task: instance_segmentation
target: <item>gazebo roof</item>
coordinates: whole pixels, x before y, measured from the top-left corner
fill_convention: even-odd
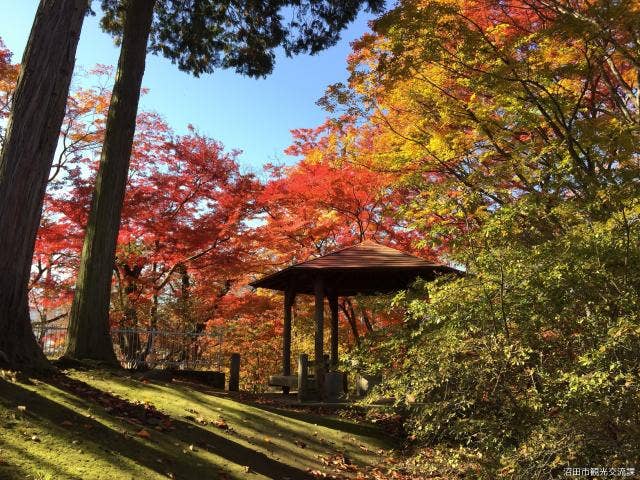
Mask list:
[[[462,274],[459,270],[442,264],[429,262],[423,259],[371,241],[365,241],[359,244],[341,249],[317,258],[291,266],[255,281],[250,286],[283,291],[291,287],[297,293],[314,294],[314,280],[321,274],[327,286],[335,295],[344,296],[359,294],[369,295],[379,293],[388,293],[404,289],[419,277],[432,281],[438,275],[450,273]]]

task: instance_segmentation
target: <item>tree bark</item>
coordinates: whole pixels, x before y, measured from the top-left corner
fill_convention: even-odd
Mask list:
[[[192,321],[190,295],[191,280],[188,270],[185,264],[180,264],[176,271],[180,274],[181,284],[181,295],[179,301],[179,309],[182,320],[185,327],[188,328],[192,326]],[[198,332],[198,325],[195,325],[195,331]],[[204,328],[203,324],[202,328]]]
[[[21,71],[13,99],[13,107],[0,160],[0,362],[11,368],[26,370],[50,368],[32,332],[28,304],[28,285],[33,254],[46,186],[53,160],[63,118],[75,61],[76,50],[88,4],[88,0],[41,0],[23,57]]]
[[[367,330],[369,333],[373,332],[373,327],[369,317],[364,307],[360,305],[362,319],[365,325]]]
[[[339,304],[340,309],[343,311],[344,315],[347,319],[350,326],[357,346],[360,346],[360,338],[357,326],[354,312],[351,304],[347,302],[347,297]]]
[[[121,213],[129,167],[142,79],[144,72],[148,39],[153,16],[154,0],[128,0],[126,4],[124,29],[120,57],[107,120],[105,138],[82,253],[80,267],[70,317],[68,345],[65,356],[78,359],[91,359],[115,364],[116,360],[109,331],[109,310],[112,274]]]

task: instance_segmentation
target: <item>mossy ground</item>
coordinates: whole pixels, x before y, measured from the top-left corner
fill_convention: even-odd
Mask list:
[[[326,475],[357,475],[349,469],[337,473],[329,458],[336,455],[360,467],[377,464],[395,443],[374,426],[356,423],[333,416],[319,415],[245,402],[224,392],[197,388],[187,384],[149,381],[112,371],[69,371],[63,380],[27,379],[12,381],[0,378],[0,480],[43,479],[104,480],[127,479],[250,479],[267,478],[296,480]],[[138,424],[134,416],[128,418],[126,410],[129,403],[134,410],[153,405],[165,419],[162,424]],[[88,390],[67,387],[86,381]],[[109,398],[119,404],[117,414],[109,406]]]

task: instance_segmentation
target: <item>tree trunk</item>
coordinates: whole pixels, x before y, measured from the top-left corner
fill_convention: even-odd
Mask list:
[[[368,315],[365,308],[364,307],[360,305],[361,315],[366,328],[369,333],[373,332],[373,329],[372,324]]]
[[[347,303],[347,297],[339,305],[340,309],[342,310],[344,314],[347,319],[350,326],[357,346],[360,346],[360,338],[356,323],[355,314],[352,307],[351,302]]]
[[[13,99],[13,107],[0,160],[0,362],[11,368],[28,370],[48,368],[48,363],[36,341],[31,328],[28,301],[28,286],[33,253],[42,211],[43,199],[62,123],[74,65],[77,45],[88,4],[88,0],[41,0],[23,57],[21,71]]]
[[[176,270],[180,275],[181,283],[181,295],[179,301],[179,311],[185,328],[190,328],[192,321],[190,295],[191,280],[187,268],[185,264],[180,264]]]
[[[109,331],[109,312],[111,284],[116,245],[134,135],[141,84],[144,73],[147,45],[153,14],[155,0],[129,0],[126,4],[124,29],[120,57],[107,120],[105,138],[82,253],[80,266],[70,318],[69,337],[65,356],[78,359],[93,359],[115,364],[116,360]]]
[[[148,330],[149,332],[147,338],[146,344],[144,349],[140,355],[140,361],[146,365],[146,360],[153,348],[155,332],[157,328],[158,320],[158,308],[159,302],[158,295],[158,291],[156,290],[153,295],[152,304],[150,312],[150,322]],[[156,269],[156,264],[154,262],[154,273]]]

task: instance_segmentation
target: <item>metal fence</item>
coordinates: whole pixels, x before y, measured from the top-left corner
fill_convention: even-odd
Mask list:
[[[35,337],[46,356],[51,359],[59,358],[64,352],[66,343],[67,327],[53,326],[43,326],[32,324]]]
[[[219,329],[212,331],[198,333],[140,329],[111,329],[111,335],[116,356],[124,368],[145,368],[204,370],[214,369],[221,371],[223,364],[223,353],[224,329]],[[34,324],[33,327],[36,338],[46,356],[53,359],[58,358],[64,353],[67,335],[67,326],[45,326]]]

